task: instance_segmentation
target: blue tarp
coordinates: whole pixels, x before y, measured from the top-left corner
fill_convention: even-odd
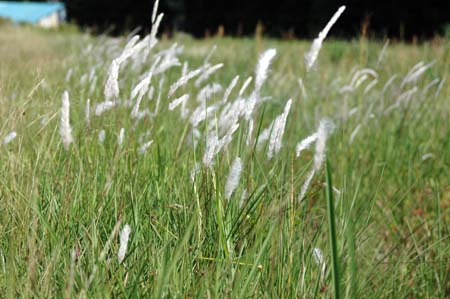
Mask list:
[[[65,16],[65,8],[64,4],[52,2],[53,3],[31,2],[14,2],[0,1],[0,17],[11,19],[12,21],[17,22],[37,23],[43,18],[57,12],[60,13],[62,18],[66,17]]]

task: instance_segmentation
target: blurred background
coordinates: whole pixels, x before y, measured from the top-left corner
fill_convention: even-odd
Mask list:
[[[186,32],[198,37],[205,37],[216,35],[247,36],[259,32],[269,36],[287,39],[296,38],[310,38],[316,36],[340,5],[347,5],[347,9],[339,21],[339,25],[332,29],[332,34],[344,38],[350,38],[362,34],[370,37],[379,38],[387,37],[408,40],[431,38],[436,35],[444,35],[450,33],[450,5],[448,0],[409,1],[403,0],[353,0],[347,1],[325,0],[280,0],[276,1],[242,0],[160,0],[160,11],[165,13],[160,32],[169,36],[178,31]],[[138,28],[145,32],[150,30],[150,17],[154,0],[64,0],[67,20],[94,33],[122,34]]]

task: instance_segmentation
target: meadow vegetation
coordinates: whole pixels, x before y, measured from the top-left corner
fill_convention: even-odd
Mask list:
[[[196,40],[179,33],[172,39],[141,39],[92,36],[70,30],[45,32],[32,27],[0,26],[0,298],[73,298],[174,297],[229,298],[448,298],[450,294],[450,135],[450,39],[444,38],[413,45],[397,41],[373,41],[363,38],[347,41],[325,40],[314,66],[308,72],[303,57],[310,50],[311,41],[280,41],[260,37],[237,39],[227,37]],[[193,77],[174,91],[174,83],[191,73]],[[118,86],[114,86],[114,61],[118,62]],[[134,49],[130,55],[123,55],[124,49]],[[247,89],[242,87],[251,75]]]

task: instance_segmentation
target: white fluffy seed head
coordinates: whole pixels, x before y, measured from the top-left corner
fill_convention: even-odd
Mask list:
[[[118,252],[118,261],[120,265],[123,261],[125,257],[127,250],[129,238],[131,231],[130,225],[126,224],[120,233],[120,244]]]
[[[276,53],[276,49],[267,49],[260,57],[256,68],[255,77],[255,90],[259,91],[264,83],[266,81],[270,64],[273,58],[275,57]]]
[[[16,131],[12,131],[3,138],[3,145],[6,145],[13,141],[17,136],[17,135]]]
[[[324,262],[323,254],[321,250],[318,248],[314,248],[313,251],[313,255],[315,260],[317,264],[321,266]]]
[[[308,71],[311,69],[315,62],[318,56],[323,41],[326,37],[332,26],[333,26],[345,9],[345,6],[341,6],[338,10],[333,16],[322,31],[320,32],[318,36],[313,42],[310,50],[305,55],[305,60],[306,70]]]
[[[171,112],[173,110],[181,104],[185,103],[189,98],[190,97],[189,94],[184,94],[184,95],[178,98],[173,100],[169,105],[168,107]]]
[[[239,75],[238,75],[233,78],[233,79],[230,83],[226,90],[225,89],[224,95],[222,101],[222,103],[226,103],[227,102],[230,95],[233,89],[237,83],[239,79]]]
[[[237,187],[239,183],[240,178],[242,169],[242,163],[241,159],[238,157],[233,161],[225,186],[225,198],[228,200]]]
[[[90,123],[90,99],[87,99],[85,109],[85,120],[87,125],[91,124]]]
[[[334,125],[331,121],[327,119],[324,119],[320,121],[319,127],[317,133],[317,138],[314,159],[314,169],[316,172],[319,171],[322,165],[325,158],[326,148],[326,143],[328,136],[332,131],[334,129]]]
[[[68,150],[70,146],[70,145],[73,141],[72,132],[72,130],[70,126],[70,108],[69,95],[67,91],[64,91],[62,98],[61,116],[60,125],[60,130],[59,130],[62,141],[63,144],[65,149]]]
[[[104,131],[103,129],[99,132],[98,137],[100,143],[104,143],[106,135],[105,129]]]
[[[98,116],[99,116],[104,113],[104,112],[109,110],[117,105],[117,102],[111,101],[103,101],[105,102],[98,103],[96,106],[95,111],[95,115]]]
[[[151,140],[145,143],[139,148],[139,152],[140,154],[144,154],[153,142],[153,140]]]
[[[122,146],[124,139],[125,133],[125,129],[123,128],[121,128],[119,133],[118,140],[118,145],[121,146]]]
[[[208,79],[210,76],[224,66],[224,65],[222,62],[211,67],[206,69],[200,76],[196,81],[195,84],[196,87],[199,87],[201,83]]]
[[[289,113],[291,107],[292,101],[292,99],[289,99],[282,114],[277,117],[274,122],[271,136],[270,136],[268,152],[268,156],[269,160],[273,158],[275,156],[274,155],[278,154],[281,149],[282,145],[282,138],[284,134],[287,117]]]
[[[108,76],[107,80],[105,84],[104,92],[105,100],[108,101],[112,100],[117,98],[119,94],[119,87],[118,78],[120,65],[118,61],[116,59],[112,61],[112,62],[108,72]]]
[[[302,151],[309,148],[317,139],[317,133],[313,133],[313,134],[307,137],[297,144],[296,149],[296,156],[299,157]]]

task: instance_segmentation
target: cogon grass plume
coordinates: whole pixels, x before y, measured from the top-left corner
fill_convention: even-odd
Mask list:
[[[153,140],[151,140],[145,143],[140,147],[138,151],[139,151],[140,154],[144,154],[153,142]]]
[[[118,261],[120,265],[123,261],[125,257],[127,250],[129,238],[131,231],[130,225],[126,224],[120,233],[120,246],[118,252]]]
[[[12,131],[3,138],[3,145],[6,145],[13,141],[17,136],[17,135],[16,131]]]
[[[321,119],[320,123],[316,133],[308,137],[301,142],[297,146],[297,156],[299,156],[301,152],[304,148],[308,147],[314,142],[316,143],[314,159],[313,168],[309,173],[302,186],[298,199],[299,202],[303,200],[309,186],[314,176],[320,169],[322,165],[325,158],[326,142],[328,137],[334,129],[334,125],[331,120],[325,119]]]
[[[121,146],[122,146],[122,145],[124,141],[125,133],[125,129],[123,128],[121,128],[119,133],[118,140],[118,145]]]
[[[60,123],[60,130],[59,130],[62,141],[63,144],[65,149],[68,150],[70,146],[71,143],[73,142],[72,131],[70,124],[70,108],[69,95],[68,91],[64,91],[62,98],[61,116]]]
[[[227,180],[225,186],[225,198],[229,200],[231,196],[235,189],[237,188],[241,174],[242,168],[242,162],[240,158],[236,157],[232,164]]]
[[[335,23],[346,8],[345,6],[341,6],[338,10],[333,16],[322,31],[320,32],[318,36],[313,42],[311,48],[305,55],[305,60],[306,70],[308,71],[311,69],[315,62],[317,58],[323,42],[331,28]]]
[[[267,79],[269,67],[271,62],[275,56],[277,52],[276,53],[276,49],[267,49],[261,56],[258,62],[255,73],[255,88],[256,96],[259,97],[259,94],[262,86],[266,80]]]
[[[292,99],[289,99],[284,109],[283,113],[276,118],[273,125],[271,137],[270,135],[269,145],[268,152],[267,154],[270,161],[276,153],[277,155],[281,149],[282,145],[282,138],[284,134],[287,117],[289,113],[291,107],[292,101]]]

